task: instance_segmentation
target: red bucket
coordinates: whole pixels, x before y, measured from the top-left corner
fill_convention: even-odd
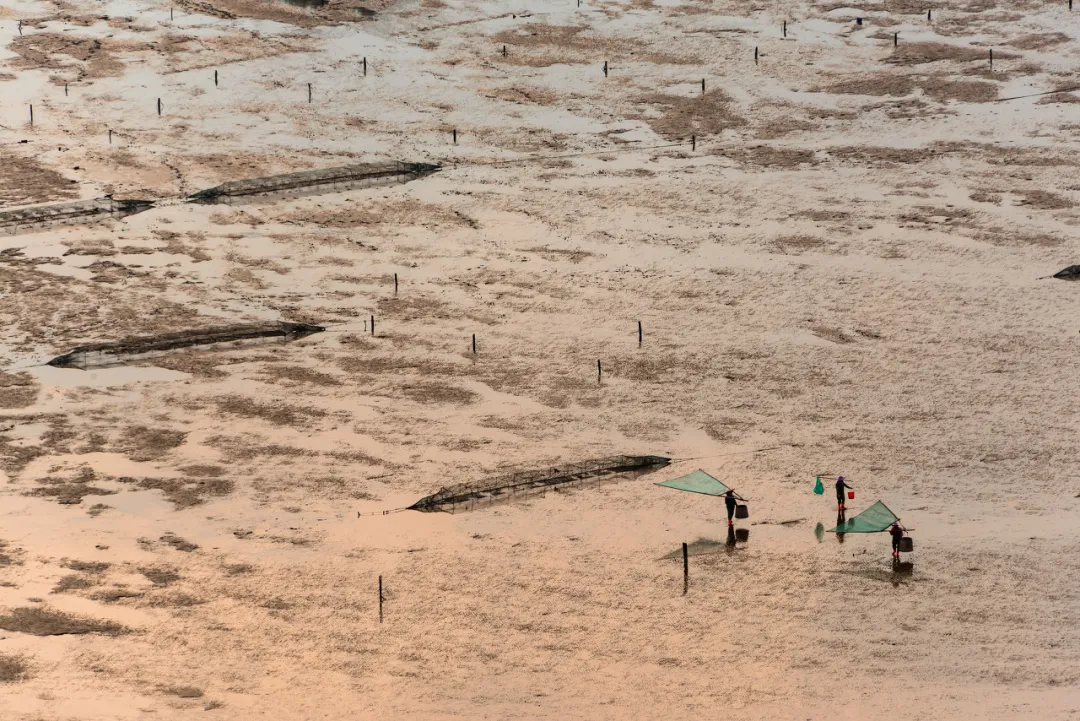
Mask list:
[[[853,500],[855,498],[855,494],[854,491],[849,490],[847,494],[847,496],[849,500]]]

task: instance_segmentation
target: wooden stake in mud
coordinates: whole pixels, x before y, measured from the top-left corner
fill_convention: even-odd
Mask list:
[[[452,130],[452,136],[453,144],[457,145],[457,132],[456,128]]]
[[[158,116],[162,116],[162,108],[163,108],[161,99],[159,97],[157,100],[157,112]]]
[[[993,52],[992,47],[989,51],[989,65],[992,70],[993,64]]]
[[[787,26],[786,19],[783,23],[782,33],[784,38],[788,37],[787,36]]]
[[[18,22],[18,31],[20,36],[22,36],[22,22],[20,19]]]
[[[383,603],[384,599],[382,585],[382,577],[380,574],[378,581],[378,590],[379,612],[379,622],[382,623],[383,621]]]
[[[506,57],[507,55],[507,47],[505,44],[502,49],[502,53],[503,57]]]
[[[759,54],[759,48],[755,46],[755,51],[754,56],[755,64],[758,64]]]
[[[474,356],[477,352],[476,339],[476,333],[472,334],[472,353]]]
[[[691,139],[692,151],[696,151],[696,135],[692,135]]]
[[[701,83],[701,91],[703,95],[706,91],[706,82],[704,78],[702,78]]]
[[[64,86],[65,92],[65,97],[68,97],[69,94],[68,89],[68,84],[66,81]]]
[[[368,66],[366,56],[364,57],[363,58],[363,74],[365,78],[367,74]]]
[[[218,87],[219,81],[219,75],[217,70],[215,70],[214,73],[214,81],[215,87]]]
[[[683,541],[682,547],[684,574],[684,595],[686,595],[688,591],[688,544]]]
[[[375,320],[373,315],[371,315],[370,318],[370,332],[373,337],[375,334]]]
[[[638,330],[639,347],[641,347],[643,342],[643,332],[642,323],[640,320],[637,322]]]
[[[33,127],[34,119],[33,105],[31,103],[29,107],[30,122],[30,126]]]
[[[112,144],[112,140],[113,132],[111,129],[108,129],[108,141],[110,145]]]
[[[898,33],[894,33],[894,47],[897,47],[898,45]]]
[[[398,291],[398,274],[394,272],[394,294],[397,295]]]
[[[604,76],[608,78],[608,61],[605,61],[604,64],[603,68]]]
[[[170,20],[171,22],[174,18],[174,8],[171,7],[170,10]]]
[[[598,384],[602,382],[602,371],[601,362],[598,358],[597,363]]]
[[[927,19],[929,21],[927,22],[932,21],[932,14],[931,16],[932,10],[930,9],[928,9],[927,14]]]
[[[309,105],[312,101],[312,85],[313,84],[309,83],[307,84],[308,90],[308,99]]]

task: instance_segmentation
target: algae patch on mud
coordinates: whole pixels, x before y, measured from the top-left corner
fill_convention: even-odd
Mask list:
[[[95,634],[111,635],[120,635],[132,632],[128,628],[110,621],[82,617],[52,609],[36,607],[16,607],[6,614],[0,615],[0,629],[7,631],[40,636]]]

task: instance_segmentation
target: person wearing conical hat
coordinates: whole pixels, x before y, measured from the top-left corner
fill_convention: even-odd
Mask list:
[[[735,513],[737,503],[734,491],[729,489],[725,494],[725,504],[727,512],[728,522],[729,527],[733,526],[733,517]]]

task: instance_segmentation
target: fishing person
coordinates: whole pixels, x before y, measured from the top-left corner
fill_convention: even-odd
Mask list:
[[[844,476],[838,476],[835,484],[837,501],[838,503],[838,510],[843,511],[845,510],[845,489],[855,490],[850,485],[846,484]]]
[[[737,501],[733,490],[729,489],[725,494],[725,504],[727,512],[728,522],[729,527],[733,527],[733,519],[736,509]]]
[[[896,521],[890,526],[889,531],[892,541],[892,554],[894,559],[899,559],[901,539],[904,537],[904,531],[901,527],[898,520]]]

